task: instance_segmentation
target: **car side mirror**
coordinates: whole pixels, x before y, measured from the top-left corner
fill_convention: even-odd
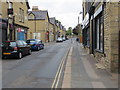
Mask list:
[[[30,41],[31,40],[27,40],[26,42],[29,46]]]

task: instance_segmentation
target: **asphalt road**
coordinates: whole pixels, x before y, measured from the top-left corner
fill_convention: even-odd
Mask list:
[[[61,62],[61,61],[67,52],[70,46],[71,42],[71,40],[68,40],[61,43],[53,43],[45,45],[45,49],[39,51],[35,51],[31,53],[33,54],[31,55],[26,56],[20,60],[14,59],[7,59],[2,61],[2,87],[5,88],[51,88],[52,85],[54,80],[59,66]]]

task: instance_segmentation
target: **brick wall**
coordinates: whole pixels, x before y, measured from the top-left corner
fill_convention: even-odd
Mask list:
[[[103,54],[96,52],[95,55],[96,60],[101,63],[101,64],[105,66],[105,68],[111,72],[117,72],[118,68],[118,46],[119,30],[119,21],[118,23],[119,12],[118,14],[120,4],[118,3],[113,2],[111,3],[107,3],[104,11],[104,54]]]

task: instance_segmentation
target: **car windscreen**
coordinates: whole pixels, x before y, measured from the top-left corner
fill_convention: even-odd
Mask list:
[[[30,44],[31,43],[37,42],[34,40],[30,40]]]
[[[8,46],[15,47],[16,46],[16,42],[3,42],[2,46]]]

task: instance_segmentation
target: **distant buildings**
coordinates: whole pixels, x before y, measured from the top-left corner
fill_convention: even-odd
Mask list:
[[[59,35],[57,34],[62,34],[64,31],[62,27],[63,27],[61,23],[57,20],[56,21],[55,17],[51,18],[49,18],[49,15],[47,10],[39,10],[37,6],[34,6],[32,9],[32,11],[29,11],[28,16],[29,30],[28,35],[28,39],[33,38],[40,39],[44,42],[51,42],[55,40],[56,40],[56,39]]]
[[[9,1],[1,2],[0,0],[0,15],[1,29],[0,33],[2,34],[2,39],[3,41],[8,40],[25,40],[33,38],[34,39],[40,39],[44,41],[42,42],[51,42],[55,40],[59,35],[57,34],[65,35],[65,30],[60,22],[54,18],[56,17],[50,18],[47,10],[39,10],[37,6],[33,6],[32,11],[27,11],[30,9],[29,2],[27,0],[23,0],[20,2],[15,2]],[[5,8],[2,8],[3,7]]]

